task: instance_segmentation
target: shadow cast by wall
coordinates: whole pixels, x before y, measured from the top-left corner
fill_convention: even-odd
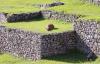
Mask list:
[[[86,59],[85,55],[82,53],[78,52],[74,53],[76,52],[72,52],[70,53],[69,53],[61,55],[57,55],[49,57],[44,58],[42,59],[48,60],[57,61],[69,63],[77,63],[84,62],[88,62]]]
[[[77,42],[77,49],[83,53],[88,61],[95,61],[97,59],[97,55],[93,52],[95,51],[92,51],[92,48],[87,45],[88,44],[86,43],[91,44],[91,42],[85,42],[84,43],[83,38],[79,37],[81,36],[76,33],[77,38],[76,36]]]
[[[87,57],[87,55],[79,51],[77,52],[72,52],[60,55],[55,55],[47,57],[43,57],[42,59],[46,60],[57,61],[69,63],[79,63],[90,62],[91,61],[92,62],[96,60],[97,58],[96,56],[96,58],[92,60],[88,60]]]
[[[81,39],[79,35],[78,36],[76,32],[76,34],[77,38],[76,36],[77,41],[76,45],[77,43],[77,49],[76,50],[72,50],[71,52],[61,55],[55,55],[48,57],[43,58],[43,59],[55,61],[59,61],[69,63],[82,63],[87,62],[94,61],[98,58],[95,53],[91,50],[91,48],[87,46],[85,42],[84,43],[83,39]],[[79,50],[82,49],[83,46],[84,46],[83,50]],[[86,51],[87,50],[89,51]]]
[[[13,14],[10,16],[8,16],[7,20],[9,23],[22,22],[27,22],[36,21],[40,21],[45,19],[42,14],[41,12],[33,12],[35,13],[30,13],[24,14],[26,13],[18,14]]]
[[[39,22],[43,20],[46,20],[42,17],[38,18],[35,18],[31,20],[26,20],[24,21],[24,20],[12,22],[7,22],[10,23],[14,23],[23,22],[38,22],[39,20]]]

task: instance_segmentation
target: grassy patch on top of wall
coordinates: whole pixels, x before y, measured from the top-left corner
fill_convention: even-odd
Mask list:
[[[39,20],[35,21],[28,21],[24,22],[26,21],[21,22],[11,23],[3,23],[0,25],[6,26],[10,28],[15,28],[24,30],[31,31],[38,33],[56,33],[68,31],[73,30],[73,24],[69,22],[60,21],[56,20],[43,20],[37,21]],[[48,27],[48,24],[53,24],[55,27],[55,29],[51,31],[47,31],[46,28],[47,25]]]

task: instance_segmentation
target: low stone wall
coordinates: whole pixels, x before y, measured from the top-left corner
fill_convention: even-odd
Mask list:
[[[28,21],[40,18],[42,18],[42,14],[39,12],[34,12],[32,13],[27,13],[15,14],[10,14],[12,15],[7,14],[7,15],[6,18],[7,16],[7,21],[10,22],[23,21]]]
[[[47,8],[57,6],[64,5],[64,3],[62,2],[53,2],[55,3],[47,4],[36,4],[32,5],[40,8]]]
[[[42,51],[42,56],[49,56],[59,54],[64,54],[70,51],[70,50],[74,50],[72,49],[76,50],[76,45],[77,47],[76,42],[77,44],[76,39],[76,32],[74,31],[70,31],[66,32],[53,34],[43,35],[42,38],[42,42],[41,40],[42,44],[41,43],[42,47],[41,49],[42,49],[41,53]]]
[[[3,53],[10,53],[14,55],[15,56],[26,58],[35,60],[40,59],[41,59],[41,38],[39,34],[34,34],[36,33],[21,31],[23,30],[12,29],[4,27],[0,27],[0,51]]]
[[[30,13],[25,13],[17,14],[13,14],[1,13],[0,16],[0,21],[5,22],[14,22],[27,21],[27,22],[31,20],[32,20],[36,19],[34,20],[38,19],[42,19],[40,18],[47,19],[51,19],[60,20],[68,22],[68,21],[72,22],[79,18],[81,16],[79,16],[72,14],[67,14],[59,12],[52,11],[48,10],[43,10],[45,11],[41,11]]]
[[[39,34],[30,32],[17,29],[13,29],[1,26],[0,27],[0,51],[3,53],[9,53],[15,56],[21,57],[29,59],[38,60],[42,58],[43,57],[54,55],[59,54],[64,54],[70,51],[68,50],[70,49],[74,49],[76,48],[76,44],[75,33],[74,31],[61,33],[49,34],[45,35],[47,34]]]
[[[0,23],[3,22],[1,23],[7,22],[7,17],[6,19],[5,14],[1,13],[0,14]]]
[[[100,5],[100,0],[83,0],[93,4],[98,5]]]
[[[43,10],[45,11],[41,11],[41,13],[44,18],[57,20],[61,20],[67,22],[73,22],[79,18],[81,16],[79,15],[80,16],[72,14],[67,14],[63,12],[58,12],[47,10]]]
[[[89,55],[90,53],[90,56],[92,52],[93,53],[96,55],[100,55],[100,33],[99,29],[100,27],[100,23],[96,22],[98,21],[92,20],[79,20],[77,23],[76,21],[74,27],[78,37],[77,40],[78,38],[77,42],[78,40],[78,44],[76,45],[78,45],[77,49],[78,49]]]

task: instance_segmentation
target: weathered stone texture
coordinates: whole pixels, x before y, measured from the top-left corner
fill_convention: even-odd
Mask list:
[[[80,17],[81,16],[79,16],[72,14],[66,14],[62,12],[58,12],[47,10],[43,10],[45,11],[40,11],[31,13],[27,13],[13,14],[8,14],[6,15],[2,13],[1,15],[0,13],[0,21],[9,22],[14,22],[25,21],[29,22],[28,21],[36,19],[34,20],[38,19],[42,19],[41,18],[45,19],[49,19],[60,20],[67,22],[70,21],[68,22],[73,22]]]
[[[3,53],[10,53],[15,56],[26,58],[36,60],[41,59],[43,57],[49,56],[57,54],[63,54],[67,53],[69,49],[75,49],[76,47],[75,31],[73,31],[61,33],[45,34],[34,33],[30,32],[17,29],[13,29],[1,26],[0,27],[0,51]]]
[[[43,56],[49,56],[59,54],[64,54],[68,52],[70,51],[68,50],[75,49],[76,49],[76,45],[77,41],[76,43],[75,31],[71,31],[67,32],[59,33],[53,34],[43,35],[42,38],[42,42],[41,40],[42,44],[41,43],[42,47],[41,49],[43,50],[41,51]]]
[[[41,44],[40,35],[39,34],[35,34],[30,32],[26,32],[21,30],[13,29],[2,27],[0,27],[0,43],[1,47],[0,45],[0,51],[3,53],[8,52],[16,56],[27,58],[35,60],[40,59],[41,59],[41,49],[40,46],[41,48]]]
[[[86,2],[92,3],[98,5],[100,5],[100,0],[82,0],[84,1],[88,1]]]
[[[77,22],[75,22],[74,28],[75,26],[75,30],[78,36],[78,41],[77,39],[78,43],[78,45],[77,43],[78,47],[76,47],[85,53],[89,54],[91,52],[95,53],[96,55],[100,55],[100,44],[99,46],[100,40],[100,32],[98,31],[100,27],[99,23],[98,23],[94,20],[81,20]]]
[[[53,2],[55,3],[47,4],[36,4],[32,5],[40,8],[47,8],[57,6],[64,5],[64,3],[62,2]]]
[[[7,17],[6,19],[5,14],[1,13],[0,14],[0,22],[7,22]]]
[[[61,20],[67,22],[73,22],[79,18],[81,16],[79,16],[72,14],[67,14],[62,12],[58,12],[47,10],[43,10],[45,11],[41,11],[41,13],[44,18],[57,20]]]
[[[7,17],[7,21],[10,22],[22,21],[26,21],[33,20],[38,18],[42,18],[42,16],[40,12],[35,12],[31,13],[25,13],[17,14],[13,14],[9,15],[8,13]]]

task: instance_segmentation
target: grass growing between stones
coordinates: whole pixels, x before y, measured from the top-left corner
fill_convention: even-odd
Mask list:
[[[95,61],[87,61],[83,54],[79,53],[69,53],[71,54],[62,55],[54,56],[41,59],[43,60],[34,61],[20,58],[15,57],[9,54],[1,54],[0,57],[0,64],[99,64],[100,60],[100,58],[99,58]]]
[[[73,24],[69,22],[66,22],[54,20],[42,20],[38,21],[40,20],[34,20],[36,21],[31,21],[23,22],[25,21],[21,22],[11,23],[5,23],[0,25],[6,26],[10,28],[14,28],[26,30],[35,32],[40,33],[54,33],[58,32],[56,33],[63,32],[73,30]],[[47,25],[48,27],[48,24],[53,24],[55,27],[55,29],[51,31],[47,31],[46,28]]]

